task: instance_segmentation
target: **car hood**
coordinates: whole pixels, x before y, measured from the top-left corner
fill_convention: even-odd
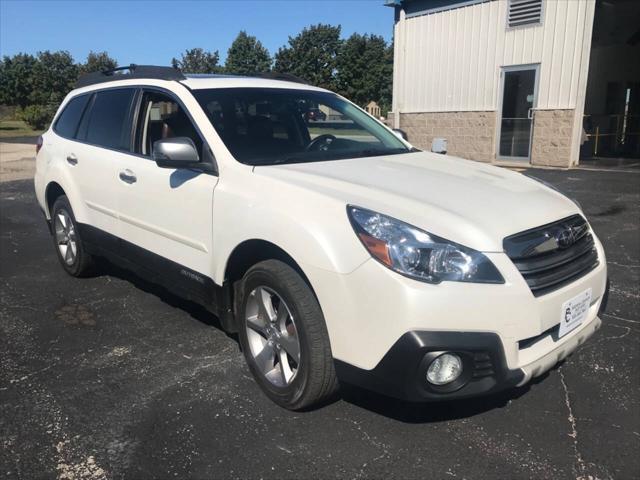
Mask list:
[[[454,157],[426,152],[416,152],[405,154],[319,162],[282,165],[255,168],[255,173],[290,183],[304,189],[310,189],[344,203],[370,209],[406,222],[439,236],[481,251],[490,252],[501,252],[504,237],[581,212],[576,204],[558,192],[520,173],[506,169]]]

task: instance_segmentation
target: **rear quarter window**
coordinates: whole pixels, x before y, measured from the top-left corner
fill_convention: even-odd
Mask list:
[[[76,134],[80,120],[90,97],[90,95],[80,95],[70,100],[58,118],[54,126],[54,131],[62,137],[73,139]]]
[[[91,108],[86,117],[86,121],[81,129],[86,142],[104,147],[122,150],[130,150],[131,121],[130,117],[132,101],[136,90],[127,88],[101,91],[97,92]]]

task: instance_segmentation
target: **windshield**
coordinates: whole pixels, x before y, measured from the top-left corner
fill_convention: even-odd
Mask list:
[[[254,165],[270,165],[286,163],[299,163],[406,153],[411,150],[391,132],[357,107],[332,93],[302,90],[261,88],[198,89],[192,92],[203,108],[217,132],[229,150],[239,162]]]

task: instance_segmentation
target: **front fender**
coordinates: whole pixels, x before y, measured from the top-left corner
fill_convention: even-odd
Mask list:
[[[275,244],[286,252],[301,266],[307,265],[338,273],[350,273],[370,257],[357,238],[348,220],[345,202],[280,181],[250,174],[242,175],[235,172],[219,183],[214,194],[213,242],[215,255],[214,264],[214,280],[219,284],[223,283],[228,259],[235,248],[245,241],[259,239]],[[241,189],[231,187],[234,185],[242,185]],[[243,178],[229,178],[236,175]]]

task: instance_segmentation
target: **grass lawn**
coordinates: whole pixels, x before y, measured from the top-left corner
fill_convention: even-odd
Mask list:
[[[34,130],[30,127],[24,122],[20,120],[0,120],[0,138],[15,137],[21,137],[36,136],[41,134],[43,132],[40,130]]]

